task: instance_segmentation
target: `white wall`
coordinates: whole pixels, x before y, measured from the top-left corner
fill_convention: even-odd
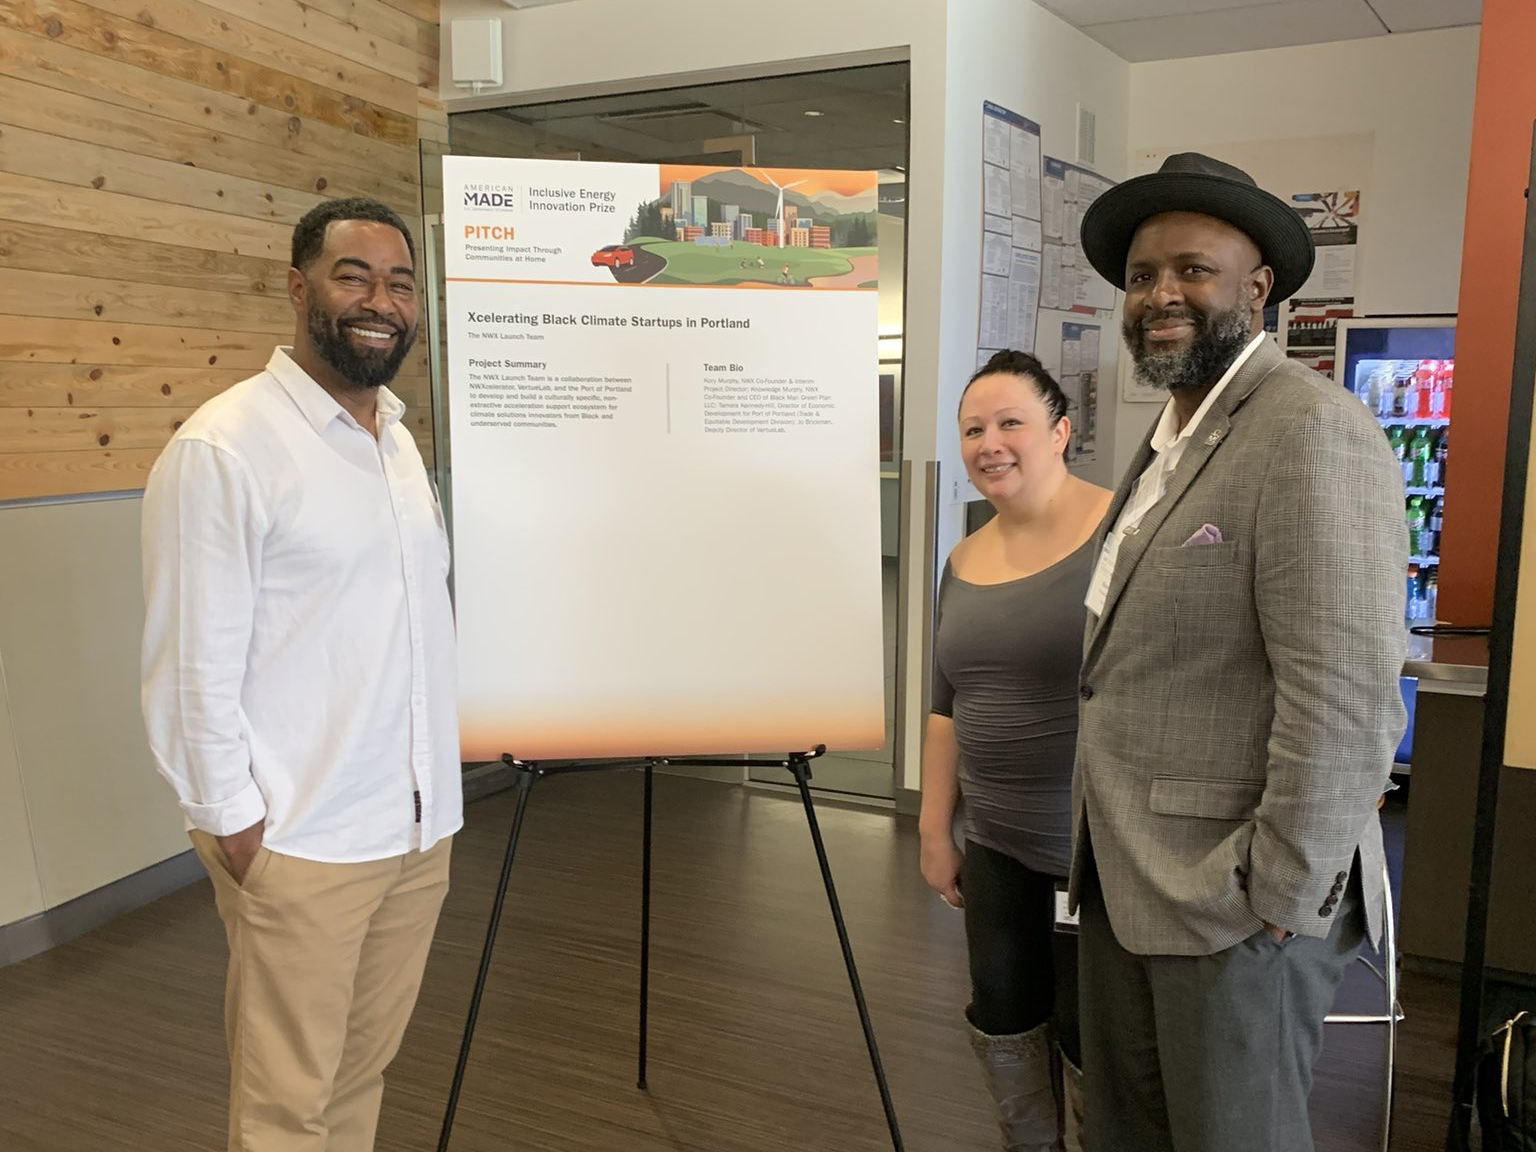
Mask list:
[[[981,265],[980,222],[982,158],[982,104],[988,99],[1041,124],[1043,154],[1075,161],[1078,103],[1098,113],[1098,170],[1117,181],[1124,176],[1127,150],[1127,107],[1130,65],[1043,8],[1014,0],[967,0],[950,4],[944,166],[946,208],[942,216],[941,342],[934,450],[944,472],[955,476],[961,468],[954,418],[962,385],[975,368]],[[1110,466],[1105,458],[1081,469],[1081,475],[1096,482],[1108,482]],[[1112,411],[1101,415],[1099,439],[1107,444],[1112,433]],[[1102,341],[1102,366],[1112,366],[1117,351],[1113,340]],[[910,216],[915,222],[927,216],[926,206],[913,201]]]
[[[938,552],[942,559],[963,534],[963,508],[948,503],[949,479],[963,474],[954,420],[961,388],[974,369],[979,314],[982,105],[988,99],[1041,124],[1043,154],[1074,160],[1078,102],[1098,113],[1098,169],[1110,178],[1122,179],[1128,144],[1129,64],[1034,3],[1011,0],[954,0],[948,7],[942,165],[942,201],[934,204],[915,187],[909,206],[909,250],[916,253],[919,228],[937,218],[941,225],[933,235],[942,258],[925,267],[908,261],[908,336],[915,344],[921,330],[937,320],[938,348],[930,379],[932,402],[918,411],[909,399],[907,415],[908,458],[938,459],[942,489]],[[1087,480],[1108,484],[1111,479],[1115,415],[1113,404],[1100,402],[1099,460],[1079,470]],[[908,714],[919,714],[922,675],[920,645],[909,645]],[[912,724],[906,734],[907,787],[917,788],[921,732]],[[1101,378],[1106,402],[1118,348],[1112,338],[1101,341]],[[911,603],[907,623],[914,636],[926,625],[921,604]],[[914,67],[913,105],[936,96],[919,88]],[[923,159],[913,152],[913,175],[924,174]],[[927,280],[939,268],[936,286]]]
[[[1151,155],[1193,149],[1236,162],[1277,195],[1321,189],[1330,172],[1337,176],[1333,188],[1360,186],[1362,193],[1357,311],[1369,315],[1457,311],[1479,29],[1471,27],[1131,66],[1130,97],[1131,175],[1154,168]],[[1117,471],[1125,467],[1155,407],[1127,404],[1116,449]]]
[[[798,60],[903,48],[942,29],[944,0],[781,0],[769,6],[722,0],[705,7],[693,0],[581,0],[514,11],[499,0],[441,0],[441,92],[450,112],[462,109],[471,93],[452,84],[450,27],[453,20],[495,18],[502,22],[504,84],[481,92],[491,105],[504,104],[509,94],[528,102],[581,90],[636,91],[699,82],[762,65],[771,66],[766,75],[801,69],[782,66]]]
[[[28,813],[11,723],[11,712],[5,693],[4,667],[0,665],[0,926],[15,922],[42,911],[44,906],[41,884],[38,876]]]
[[[7,508],[0,511],[0,636],[4,694],[0,696],[0,925],[61,904],[188,849],[175,797],[154,770],[141,723],[138,699],[139,644],[143,618],[139,566],[139,498]]]

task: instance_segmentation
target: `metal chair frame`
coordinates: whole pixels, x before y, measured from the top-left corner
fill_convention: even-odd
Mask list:
[[[1386,1025],[1386,1078],[1382,1122],[1382,1151],[1389,1152],[1392,1122],[1395,1062],[1398,1026],[1405,1017],[1399,998],[1399,960],[1390,873],[1383,866],[1384,926],[1382,956],[1384,971],[1364,955],[1358,956],[1358,962],[1366,966],[1381,982],[1386,993],[1387,1009],[1386,1014],[1329,1014],[1324,1023],[1346,1025]]]

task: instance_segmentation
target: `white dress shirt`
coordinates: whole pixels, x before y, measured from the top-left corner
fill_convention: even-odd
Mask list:
[[[1102,614],[1123,539],[1165,495],[1170,478],[1176,469],[1197,427],[1244,363],[1268,336],[1262,332],[1245,347],[1210,391],[1183,429],[1178,428],[1178,415],[1172,397],[1166,404],[1149,442],[1154,456],[1136,482],[1101,551],[1085,600],[1086,608],[1097,617]]]
[[[377,441],[279,347],[264,371],[205,403],[176,434],[150,474],[143,505],[143,550],[146,603],[142,704],[152,751],[193,827],[224,836],[265,820],[264,843],[274,852],[325,862],[373,861],[430,846],[462,826],[453,616],[446,583],[450,559],[442,516],[418,450],[401,420],[405,405],[380,387]]]

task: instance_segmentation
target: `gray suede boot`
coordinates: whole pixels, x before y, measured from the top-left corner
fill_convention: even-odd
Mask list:
[[[969,1029],[973,1049],[981,1063],[996,1106],[1004,1152],[1063,1152],[1062,1131],[1062,1106],[1056,1050],[1047,1024],[1021,1034],[994,1036],[980,1032],[972,1025]]]
[[[1058,1050],[1062,1071],[1065,1105],[1064,1112],[1066,1152],[1083,1152],[1083,1119],[1084,1115],[1083,1072]]]

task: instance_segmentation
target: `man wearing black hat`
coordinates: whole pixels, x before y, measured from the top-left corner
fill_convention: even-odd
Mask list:
[[[1383,858],[1377,810],[1405,719],[1397,682],[1406,648],[1402,604],[1407,555],[1401,474],[1375,421],[1346,389],[1286,358],[1262,330],[1263,307],[1294,294],[1310,275],[1315,252],[1300,216],[1238,169],[1198,154],[1183,154],[1101,196],[1082,220],[1083,249],[1098,272],[1125,292],[1123,334],[1139,377],[1171,395],[1108,510],[1108,530],[1090,589],[1081,688],[1072,898],[1081,908],[1081,996],[1088,1152],[1300,1152],[1313,1148],[1306,1106],[1323,1023],[1345,969],[1364,939],[1381,931]]]

